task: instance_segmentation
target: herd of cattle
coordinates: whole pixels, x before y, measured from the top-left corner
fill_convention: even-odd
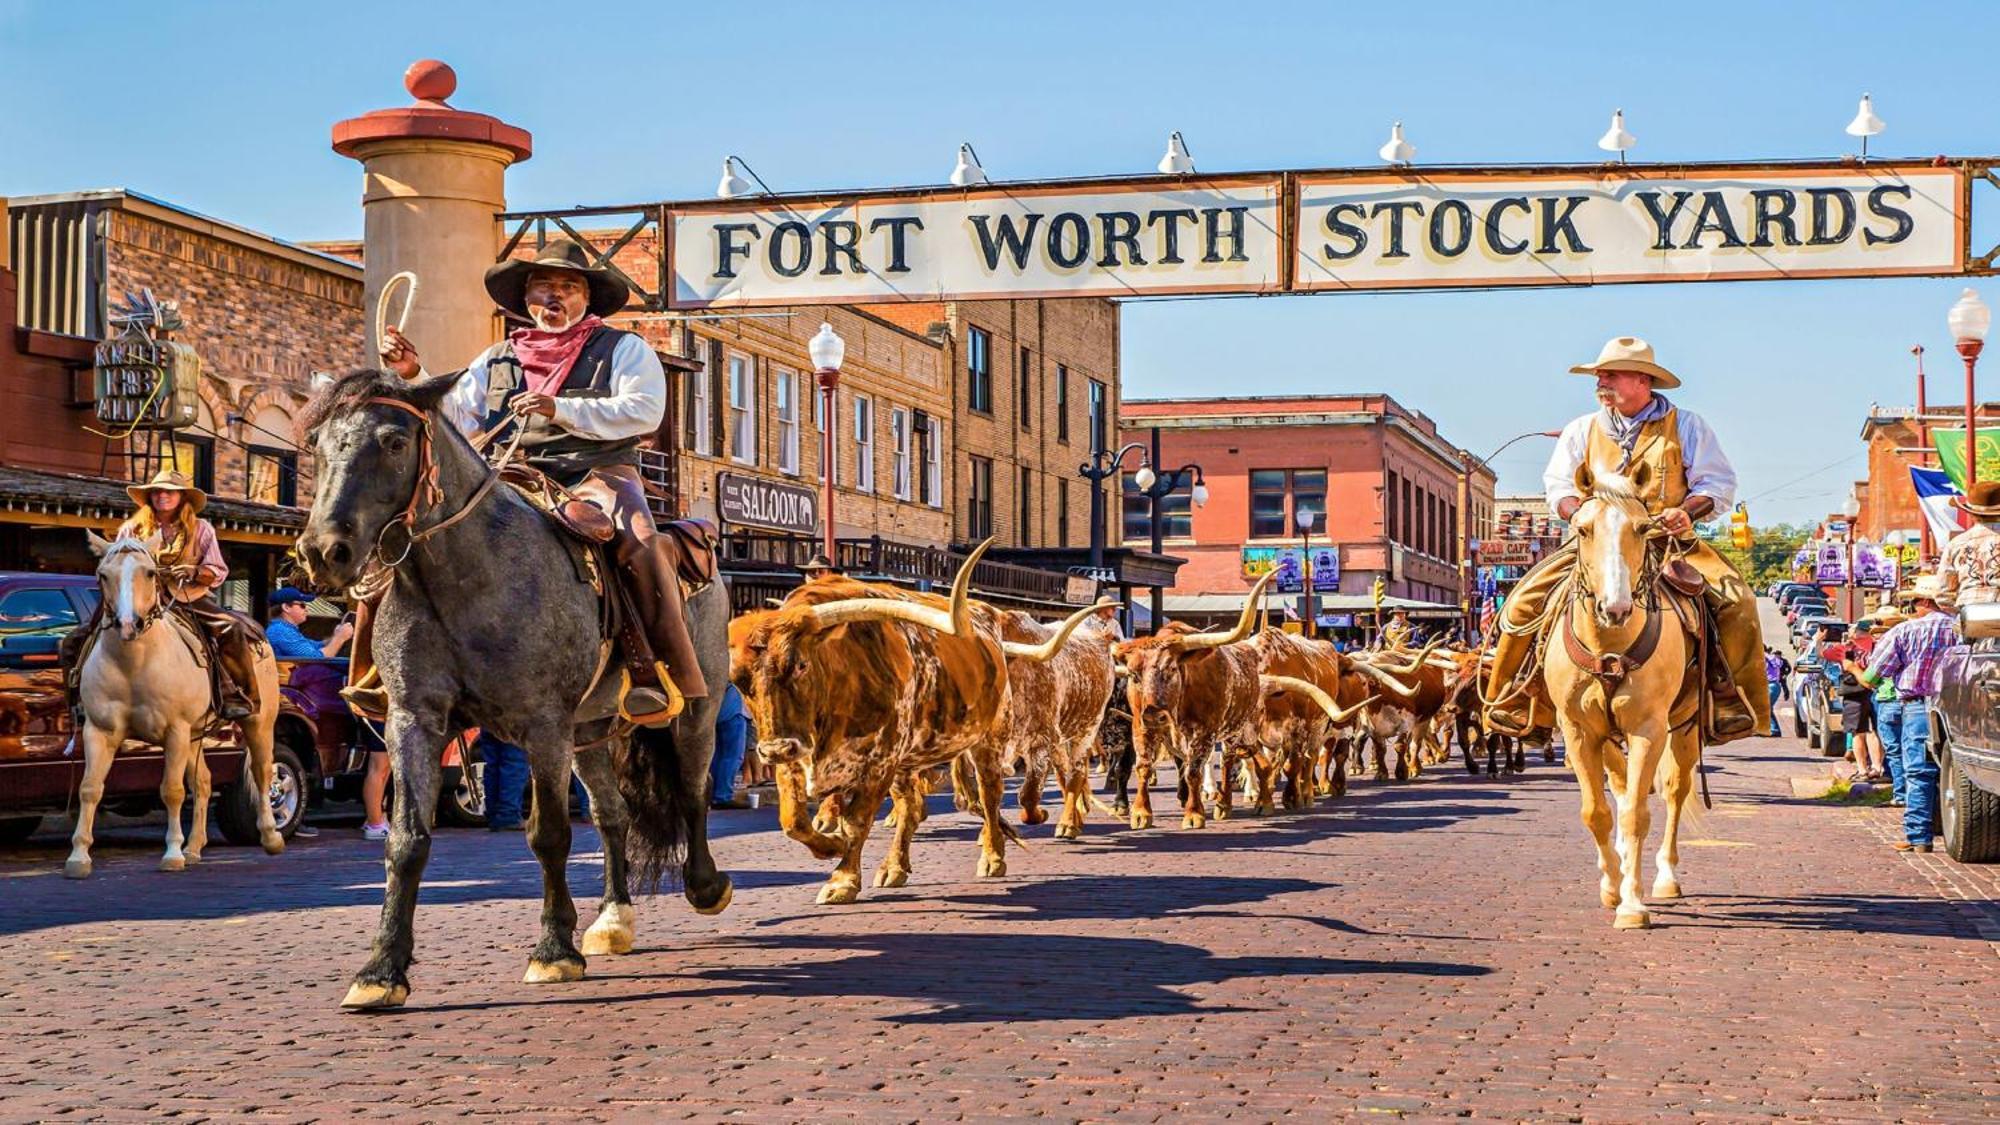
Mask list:
[[[1204,632],[1173,622],[1152,636],[1125,639],[1108,603],[1085,608],[1056,626],[969,599],[969,578],[984,546],[964,564],[948,598],[830,575],[805,584],[777,608],[740,616],[730,625],[731,668],[758,734],[757,751],[775,769],[782,828],[820,858],[840,860],[817,900],[849,903],[859,895],[862,849],[878,809],[889,799],[893,841],[874,878],[877,886],[903,886],[910,874],[910,845],[932,787],[949,768],[957,801],[981,815],[979,876],[1005,875],[1005,842],[1019,838],[1000,816],[1004,777],[1019,768],[1021,821],[1042,823],[1041,794],[1051,776],[1063,798],[1054,833],[1059,840],[1079,838],[1095,798],[1088,780],[1094,758],[1103,760],[1119,798],[1112,811],[1140,830],[1154,823],[1149,789],[1162,754],[1178,767],[1184,828],[1202,828],[1211,815],[1206,783],[1216,747],[1221,750],[1213,816],[1227,819],[1238,787],[1261,813],[1309,807],[1318,797],[1344,795],[1349,767],[1371,748],[1375,777],[1406,779],[1445,759],[1456,732],[1469,770],[1479,770],[1474,748],[1485,749],[1487,772],[1522,768],[1520,745],[1479,732],[1481,653],[1433,644],[1418,651],[1339,652],[1332,644],[1257,625],[1267,578],[1252,589],[1233,629]],[[1128,807],[1124,791],[1133,772],[1139,783]]]

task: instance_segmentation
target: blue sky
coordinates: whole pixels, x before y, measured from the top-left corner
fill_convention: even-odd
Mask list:
[[[359,168],[327,148],[333,120],[406,101],[399,75],[412,58],[443,57],[460,72],[458,103],[531,129],[537,155],[510,175],[510,204],[525,208],[707,196],[726,153],[741,154],[778,190],[939,183],[968,139],[998,179],[1150,171],[1170,130],[1181,129],[1203,171],[1373,163],[1391,120],[1401,120],[1421,162],[1592,161],[1611,108],[1624,107],[1640,160],[1830,157],[1852,149],[1841,130],[1865,89],[1888,124],[1876,155],[2000,153],[2000,103],[1984,79],[2000,26],[2000,4],[1472,4],[896,4],[130,3],[0,2],[0,195],[124,186],[295,240],[359,235]],[[1707,416],[1737,463],[1754,520],[1811,519],[1837,506],[1863,465],[1858,430],[1870,403],[1912,400],[1911,344],[1926,345],[1936,400],[1959,400],[1959,369],[1943,321],[1960,283],[1928,279],[1605,287],[1566,291],[1321,296],[1127,305],[1124,380],[1130,396],[1383,390],[1437,418],[1447,437],[1481,454],[1522,430],[1553,428],[1590,406],[1585,381],[1562,373],[1618,333],[1646,336],[1687,383],[1677,400]],[[1546,444],[1530,439],[1499,460],[1503,490],[1536,488]],[[2000,242],[2000,223],[1980,219],[1974,242]]]

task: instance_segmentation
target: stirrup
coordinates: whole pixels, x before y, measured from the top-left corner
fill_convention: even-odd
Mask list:
[[[636,726],[649,727],[662,727],[668,725],[686,708],[686,698],[673,682],[665,665],[657,660],[652,665],[660,687],[656,689],[633,685],[629,667],[621,671],[623,680],[618,707],[620,717]],[[638,711],[628,709],[628,702],[638,705]]]
[[[364,686],[356,685],[340,688],[339,695],[356,712],[366,718],[378,723],[387,722],[388,697],[385,689],[378,686]]]

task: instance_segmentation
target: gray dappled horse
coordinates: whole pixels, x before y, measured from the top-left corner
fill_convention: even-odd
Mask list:
[[[563,534],[510,488],[487,485],[493,470],[435,409],[457,374],[406,382],[389,373],[359,368],[324,390],[306,415],[317,475],[312,509],[297,546],[313,581],[322,589],[346,589],[372,561],[392,565],[388,590],[374,618],[373,654],[390,701],[385,737],[394,765],[395,799],[386,851],[386,900],[371,954],[342,1003],[351,1009],[397,1007],[408,997],[415,905],[439,796],[441,752],[450,736],[474,724],[527,751],[534,793],[529,839],[543,877],[542,936],[529,956],[528,984],[581,979],[585,953],[630,951],[633,935],[627,866],[648,883],[679,856],[686,898],[702,913],[720,912],[730,901],[732,883],[716,869],[706,839],[708,778],[720,692],[692,700],[670,728],[623,734],[626,724],[614,725],[621,681],[617,660],[602,658],[599,599],[579,574]],[[603,907],[580,951],[572,939],[577,920],[565,873],[571,841],[567,794],[573,760],[604,842],[606,876]],[[728,683],[727,591],[719,582],[687,602],[691,633],[708,683]],[[436,489],[422,483],[434,470]]]

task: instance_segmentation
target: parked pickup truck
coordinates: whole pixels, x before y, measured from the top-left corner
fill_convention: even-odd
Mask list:
[[[1982,863],[2000,860],[2000,604],[1967,606],[1960,611],[1959,633],[1967,643],[1948,652],[1942,669],[1939,692],[1932,702],[1931,751],[1940,768],[1940,828],[1950,857],[1963,863]]]
[[[72,724],[64,699],[57,652],[61,640],[93,612],[100,594],[93,576],[0,571],[0,843],[19,842],[34,833],[44,815],[73,812],[84,766],[82,753],[71,748]],[[280,832],[289,838],[296,830],[304,813],[300,747],[287,743],[284,722],[297,714],[287,706],[280,721],[277,775],[268,794],[254,794],[249,788],[243,747],[233,739],[207,744],[203,750],[215,787],[215,823],[229,842],[245,846],[257,843],[256,800],[270,801]],[[121,748],[108,774],[102,809],[140,816],[157,809],[165,755],[157,748],[134,742]]]

